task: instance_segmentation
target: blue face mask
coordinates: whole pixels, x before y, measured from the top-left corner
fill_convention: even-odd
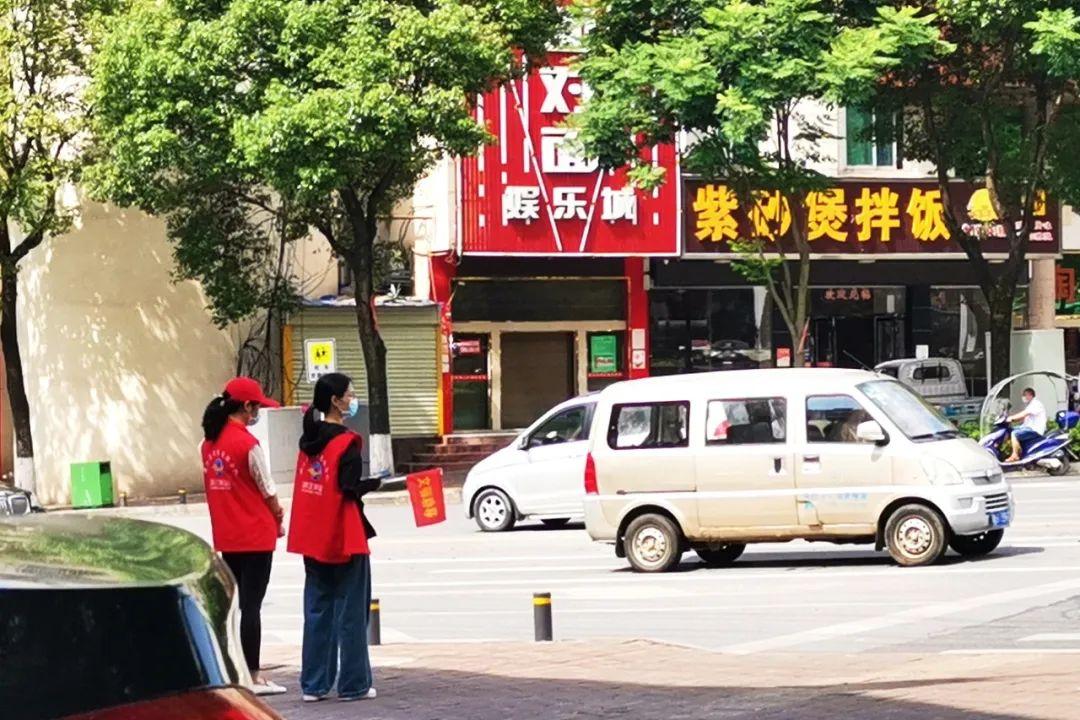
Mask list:
[[[359,402],[358,398],[354,397],[351,400],[347,409],[343,414],[343,417],[348,418],[355,417],[359,410]]]

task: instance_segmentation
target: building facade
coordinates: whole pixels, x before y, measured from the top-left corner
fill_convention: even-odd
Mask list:
[[[445,427],[460,432],[523,428],[554,403],[625,377],[792,364],[793,341],[765,287],[752,285],[736,271],[731,241],[754,234],[755,213],[774,213],[774,222],[791,216],[785,198],[763,198],[757,208],[741,208],[733,192],[721,183],[681,176],[675,147],[651,148],[642,159],[665,168],[668,180],[658,192],[642,193],[627,189],[623,172],[600,173],[594,164],[575,155],[564,121],[585,91],[561,54],[555,54],[549,68],[478,99],[477,115],[497,140],[477,157],[458,164],[456,230],[449,244],[435,247],[419,266],[427,284],[416,283],[443,307]],[[822,115],[833,136],[816,147],[814,168],[832,180],[828,189],[811,197],[811,317],[803,360],[815,366],[870,367],[887,360],[918,355],[955,357],[963,362],[971,394],[984,392],[989,373],[987,348],[988,312],[973,269],[944,226],[941,194],[928,167],[904,160],[900,147],[863,140],[860,128],[881,121],[857,110],[805,108],[805,113]],[[958,215],[987,229],[984,250],[993,263],[1007,256],[1003,227],[993,221],[985,189],[956,182],[951,190]],[[1044,200],[1029,253],[1033,265],[1058,258],[1075,216]],[[1016,308],[1016,329],[1029,326],[1026,273]]]

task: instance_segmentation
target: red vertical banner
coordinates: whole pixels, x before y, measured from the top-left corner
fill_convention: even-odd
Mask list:
[[[451,305],[452,285],[457,266],[453,255],[429,256],[432,299],[439,304],[439,335],[438,340],[440,371],[439,400],[439,431],[442,436],[453,432],[453,391],[452,368],[452,315]]]
[[[417,528],[442,522],[446,520],[446,513],[443,489],[443,472],[441,468],[435,468],[430,470],[409,474],[406,478],[406,483]]]
[[[624,266],[627,279],[627,339],[626,343],[628,378],[633,379],[649,376],[649,328],[650,324],[648,292],[645,287],[645,274],[646,260],[638,256],[624,259]]]

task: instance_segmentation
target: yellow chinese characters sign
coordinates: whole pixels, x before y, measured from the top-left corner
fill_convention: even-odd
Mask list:
[[[760,192],[745,202],[725,183],[686,180],[687,207],[684,217],[685,254],[731,254],[734,241],[761,239],[791,250],[790,230],[795,221],[801,222],[813,253],[825,255],[963,255],[961,248],[952,240],[946,217],[943,194],[936,182],[835,180],[827,189],[808,193],[801,208],[792,208],[791,200],[776,192]],[[989,208],[987,191],[958,181],[949,187],[956,217],[967,233],[980,236],[984,252],[990,255],[1009,252],[1005,228]],[[1029,254],[1057,255],[1060,247],[1060,222],[1058,206],[1041,194],[1037,203]]]

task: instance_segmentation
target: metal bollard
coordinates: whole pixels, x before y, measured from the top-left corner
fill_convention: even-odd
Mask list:
[[[551,642],[553,639],[553,629],[551,599],[551,593],[534,593],[533,597],[534,619],[534,633],[536,642]]]
[[[126,507],[128,504],[128,492],[121,492],[119,496],[120,504],[121,507]]]
[[[368,644],[374,646],[381,645],[380,599],[372,599],[369,610],[368,627]]]
[[[178,493],[179,497],[179,503],[187,505],[187,491],[181,488]]]

